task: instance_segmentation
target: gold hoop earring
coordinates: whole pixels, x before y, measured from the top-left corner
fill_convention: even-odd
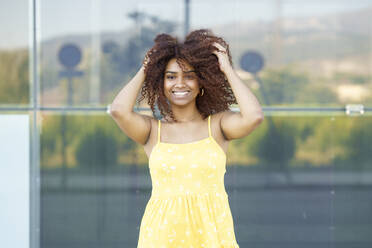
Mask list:
[[[204,88],[201,89],[202,92],[200,96],[203,96],[204,94]]]

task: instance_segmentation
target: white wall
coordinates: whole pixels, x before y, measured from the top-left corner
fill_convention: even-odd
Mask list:
[[[29,146],[30,142],[29,125],[29,115],[0,115],[0,246],[3,248],[29,248],[29,238],[30,202],[29,181],[30,167]]]

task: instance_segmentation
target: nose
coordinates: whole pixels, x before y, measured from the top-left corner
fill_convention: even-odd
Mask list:
[[[177,78],[176,82],[177,86],[179,84],[183,85],[185,80],[184,81],[184,77],[182,76],[181,76]]]

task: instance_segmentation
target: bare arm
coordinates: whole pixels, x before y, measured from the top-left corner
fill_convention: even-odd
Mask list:
[[[125,85],[114,99],[111,105],[110,109],[110,113],[113,118],[122,131],[129,137],[136,142],[142,144],[142,145],[146,144],[151,130],[151,119],[152,117],[144,115],[139,114],[133,111],[136,99],[145,79],[144,66],[142,66],[133,78]]]
[[[240,109],[240,113],[235,113],[231,111],[224,111],[220,121],[221,130],[227,140],[237,139],[245,137],[261,124],[264,119],[264,115],[260,104],[255,96],[245,84],[243,83],[235,72],[230,63],[228,55],[225,47],[218,43],[213,44],[218,48],[218,53],[216,50],[214,53],[218,58],[221,70],[225,75],[233,91]]]
[[[144,71],[144,67],[142,66],[133,78],[125,85],[114,99],[111,105],[111,112],[114,113],[122,113],[120,114],[132,112],[135,104],[135,101],[140,90],[143,84],[145,77]]]
[[[236,73],[233,68],[226,70],[225,74],[228,80],[236,98],[241,112],[236,113],[231,111],[225,111],[222,116],[220,124],[225,138],[229,140],[242,138],[248,135],[262,123],[264,119],[264,115],[261,107],[256,97],[246,85],[241,81],[239,77]]]

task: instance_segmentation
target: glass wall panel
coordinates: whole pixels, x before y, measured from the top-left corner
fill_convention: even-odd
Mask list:
[[[262,96],[258,95],[264,105],[277,106],[343,106],[347,104],[359,103],[372,107],[372,31],[371,27],[372,5],[372,0],[358,0],[351,2],[346,0],[332,1],[281,0],[275,1],[241,1],[205,0],[203,1],[191,1],[191,29],[208,27],[226,39],[230,44],[235,68],[239,70],[240,75],[252,88],[259,88],[267,94],[266,101]],[[264,69],[258,73],[262,81],[259,85],[250,75],[241,69],[240,62],[244,54],[249,51],[259,52],[264,58]]]
[[[142,0],[111,1],[93,0],[67,1],[47,0],[32,1],[18,0],[2,0],[0,6],[0,114],[16,114],[14,108],[29,107],[31,135],[30,176],[30,244],[31,248],[90,247],[136,247],[141,219],[151,194],[152,186],[147,156],[143,148],[125,135],[110,117],[103,110],[139,69],[145,52],[152,46],[156,35],[163,32],[175,35],[182,40],[186,32],[200,28],[207,28],[226,39],[230,45],[235,69],[266,109],[264,121],[250,136],[230,142],[224,181],[234,221],[236,238],[240,247],[281,247],[292,248],[353,247],[370,248],[372,244],[372,174],[371,147],[372,121],[370,111],[361,116],[347,116],[341,112],[325,112],[325,107],[342,107],[346,104],[357,103],[372,107],[372,0],[317,0],[313,1],[299,0],[232,1],[212,0],[166,0],[162,1]],[[248,51],[258,52],[264,59],[264,68],[255,75],[244,71],[241,60]],[[31,93],[38,91],[41,108],[29,105]],[[316,107],[318,112],[304,112],[293,109],[300,107]],[[286,106],[293,111],[269,110],[272,106]],[[31,74],[40,81],[40,90],[33,84]],[[148,109],[139,113],[152,116]],[[34,50],[38,59],[32,60]],[[140,107],[148,107],[143,100]],[[39,193],[39,165],[41,186]],[[37,32],[35,45],[33,31]],[[87,111],[81,112],[80,107],[85,107]]]
[[[51,113],[46,113],[42,115],[43,123],[41,142],[41,210],[41,230],[42,236],[41,247],[133,247],[139,230],[138,228],[140,219],[150,192],[151,182],[146,165],[146,159],[143,155],[143,151],[130,139],[123,135],[111,118],[105,115],[92,115],[76,114],[58,115]]]
[[[66,1],[49,0],[40,2],[41,35],[40,39],[41,47],[41,56],[40,60],[41,72],[41,100],[43,106],[105,106],[111,102],[113,96],[129,79],[131,75],[139,69],[145,53],[152,45],[156,34],[162,32],[183,34],[183,1],[164,1],[156,2],[148,0],[112,1],[89,0],[77,1],[70,0]]]
[[[266,122],[251,135],[242,140],[233,141],[229,150],[230,160],[225,181],[231,192],[229,197],[237,229],[238,242],[243,247],[364,247],[371,246],[372,217],[369,210],[372,197],[372,162],[370,158],[372,134],[371,116],[350,118],[342,115],[311,116],[305,113],[296,113],[295,116],[266,116]]]
[[[241,247],[322,247],[356,245],[360,247],[369,247],[372,243],[371,234],[372,226],[370,206],[372,199],[372,162],[370,157],[372,144],[372,120],[370,116],[349,118],[343,115],[333,115],[315,116],[303,113],[293,116],[266,116],[266,121],[253,133],[244,139],[232,141],[229,145],[225,183],[234,220],[237,240]],[[138,238],[140,223],[147,202],[151,195],[151,181],[147,157],[143,148],[124,135],[109,116],[78,114],[58,115],[46,113],[42,116],[43,124],[41,139],[42,197],[41,207],[42,247],[135,247]],[[149,111],[141,114],[150,115]]]
[[[29,104],[30,98],[30,86],[29,77],[30,73],[29,64],[29,46],[31,39],[29,39],[30,32],[29,27],[32,23],[29,16],[29,3],[32,1],[22,0],[2,0],[0,3],[0,84],[0,107],[23,107]]]

